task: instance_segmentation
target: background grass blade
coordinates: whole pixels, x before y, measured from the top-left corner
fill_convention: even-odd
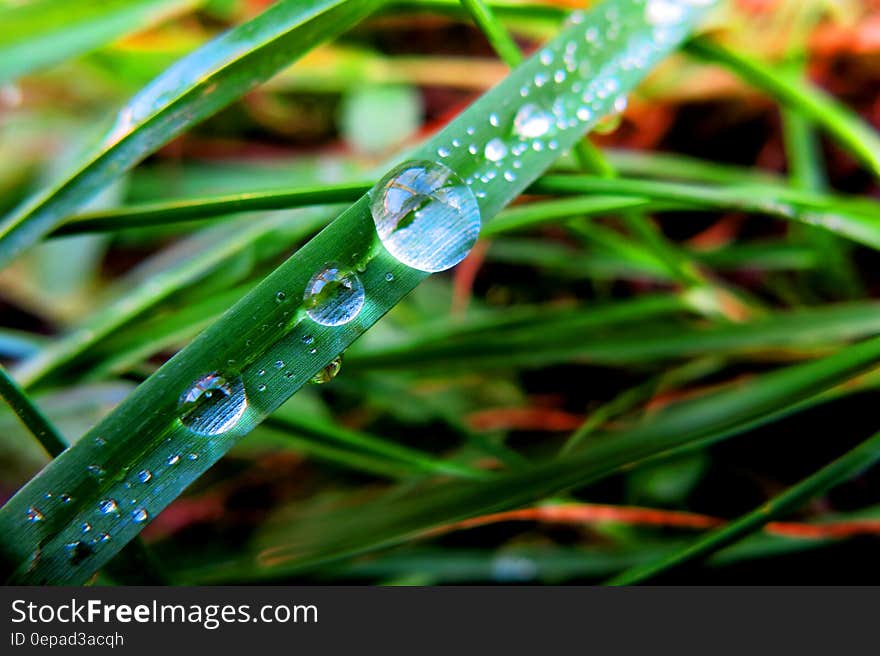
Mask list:
[[[88,51],[130,32],[142,30],[154,23],[197,6],[202,0],[37,0],[0,9],[0,85],[26,73],[43,68]]]
[[[816,87],[804,82],[797,76],[787,71],[779,71],[751,56],[735,51],[707,38],[696,38],[688,44],[687,50],[703,60],[720,64],[740,76],[749,83],[761,89],[815,122],[830,134],[844,147],[869,168],[875,176],[880,176],[880,138],[875,131],[855,114],[844,107]]]
[[[219,37],[175,64],[132,99],[119,113],[113,127],[91,156],[59,183],[20,206],[0,223],[0,268],[53,229],[123,172],[178,134],[224,107],[289,64],[316,45],[345,31],[381,4],[381,0],[282,0],[257,17]]]
[[[815,473],[749,513],[702,538],[685,548],[658,561],[628,570],[610,580],[610,585],[632,585],[644,582],[689,562],[702,558],[743,538],[773,520],[795,510],[807,501],[877,462],[880,458],[880,434],[877,434]]]
[[[252,553],[246,556],[249,575],[253,579],[301,573],[336,559],[356,555],[426,535],[431,529],[476,516],[519,507],[647,462],[732,436],[795,410],[799,404],[875,365],[880,352],[880,338],[849,347],[828,358],[772,372],[748,384],[674,405],[653,416],[649,421],[627,429],[595,437],[567,457],[541,464],[521,473],[499,475],[484,483],[455,483],[396,494],[351,508],[330,511],[325,508],[315,516],[286,516],[278,524],[267,528],[263,539],[256,542]],[[220,568],[193,574],[203,582],[226,576]]]
[[[68,446],[66,441],[50,422],[46,418],[9,375],[4,368],[0,365],[0,396],[18,416],[22,422],[51,456],[57,456]]]
[[[83,582],[144,527],[134,517],[154,516],[222,455],[428,276],[395,260],[379,245],[366,196],[354,204],[143,384],[103,422],[45,469],[0,510],[0,531],[17,538],[3,542],[3,560],[14,581]],[[410,156],[416,159],[439,159],[465,179],[470,179],[484,220],[489,220],[536,179],[556,158],[556,151],[569,148],[658,62],[683,40],[702,12],[691,7],[684,11],[681,22],[658,31],[647,20],[643,4],[632,0],[612,0],[579,17],[545,48],[560,66],[570,42],[584,64],[569,76],[549,70],[555,82],[545,83],[549,68],[541,54],[532,57]],[[247,395],[247,408],[233,428],[207,439],[188,430],[178,419],[178,400],[201,377],[216,370],[240,378]],[[493,162],[471,156],[494,137],[509,140],[510,148],[520,142],[510,130],[522,102],[522,87],[526,87],[529,101],[549,108],[562,101],[564,115],[588,100],[593,111],[588,118],[559,121],[552,147],[524,148],[521,170],[498,171]],[[308,280],[331,260],[357,271],[366,292],[366,305],[351,322],[335,327],[323,327],[308,320],[300,300]],[[25,501],[62,484],[77,503],[46,510],[44,523],[22,520]],[[89,545],[88,557],[71,559],[68,545],[82,542],[81,524],[86,520],[109,539]],[[136,481],[136,471],[154,471],[147,484]],[[90,463],[107,473],[105,477],[89,475]],[[365,8],[356,2],[347,2],[352,14]],[[588,28],[597,31],[603,38],[587,40]]]

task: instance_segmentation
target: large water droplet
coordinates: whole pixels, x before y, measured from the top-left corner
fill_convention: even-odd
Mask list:
[[[342,355],[336,357],[316,374],[311,378],[311,382],[315,384],[323,384],[332,380],[340,372],[342,365]]]
[[[141,483],[145,483],[149,482],[152,478],[152,473],[149,469],[145,469],[138,472],[137,478]]]
[[[371,192],[371,210],[378,234],[385,248],[400,261],[415,269],[427,272],[437,272],[449,269],[465,258],[477,240],[481,225],[480,211],[476,199],[470,189],[453,170],[440,163],[425,161],[403,163],[389,173]]]
[[[334,326],[346,324],[355,318],[363,308],[365,297],[363,284],[354,272],[344,272],[336,263],[328,263],[313,276],[306,287],[303,297],[307,314],[317,323],[327,326]]]
[[[147,521],[149,518],[149,514],[147,510],[143,508],[138,508],[132,512],[132,519],[137,523],[141,523]]]
[[[521,138],[526,139],[540,137],[546,134],[551,130],[554,121],[552,115],[537,105],[532,103],[527,103],[520,108],[515,115],[513,129],[514,133]]]
[[[199,377],[179,398],[179,407],[181,411],[180,419],[182,423],[195,433],[206,435],[217,435],[230,430],[241,418],[247,407],[247,400],[242,380],[237,377],[229,381],[217,372]]]

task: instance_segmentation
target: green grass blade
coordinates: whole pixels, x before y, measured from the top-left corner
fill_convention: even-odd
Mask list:
[[[132,273],[109,300],[79,326],[19,365],[15,371],[16,377],[26,389],[48,383],[52,377],[68,368],[82,355],[118,330],[181,289],[201,281],[244,249],[271,235],[282,232],[275,245],[282,248],[310,234],[328,221],[328,210],[315,209],[255,218],[246,216],[245,223],[216,226],[177,244],[168,251],[162,252]]]
[[[140,531],[144,524],[133,519],[160,512],[204,471],[428,276],[406,266],[380,247],[367,198],[363,197],[259,284],[251,292],[145,382],[105,420],[37,476],[0,510],[0,533],[6,536],[1,555],[13,581],[83,582]],[[576,20],[548,45],[559,61],[568,42],[583,50],[579,75],[555,76],[537,55],[524,62],[511,75],[459,115],[450,125],[412,154],[413,159],[439,159],[465,179],[471,178],[484,222],[490,219],[529,185],[604,114],[610,112],[618,95],[629,91],[653,65],[678,46],[703,12],[688,7],[680,23],[657,30],[647,22],[643,4],[634,0],[610,0]],[[514,139],[499,126],[512,126],[526,86],[529,101],[551,107],[561,99],[577,107],[585,93],[594,111],[591,116],[560,127],[552,145],[524,150],[521,169],[475,183],[491,163],[472,155],[470,146],[498,138]],[[232,379],[240,378],[248,402],[232,427],[207,439],[187,429],[179,419],[179,399],[195,382],[211,372],[224,372]],[[308,320],[301,299],[308,281],[331,260],[358,271],[367,297],[363,308],[349,323],[325,328]],[[21,519],[30,499],[62,484],[78,503],[45,511],[46,521],[32,524]],[[87,520],[110,539],[90,546],[88,557],[72,561],[66,545],[82,541],[80,526]],[[138,470],[156,472],[148,485],[132,479]],[[97,479],[89,474],[89,462],[108,473]],[[586,38],[588,28],[603,37],[591,41]],[[344,7],[360,7],[350,0]]]
[[[252,20],[222,35],[175,64],[132,99],[119,113],[115,124],[96,151],[65,179],[22,205],[0,222],[0,269],[24,249],[34,244],[118,176],[175,136],[226,106],[259,83],[270,77],[316,45],[345,31],[381,4],[381,0],[282,0]]]
[[[629,569],[609,581],[608,585],[631,585],[641,583],[685,564],[705,557],[729,545],[758,530],[769,522],[797,509],[812,498],[857,474],[880,460],[880,432],[842,456],[749,513],[712,532],[683,549],[675,552],[658,561]]]
[[[0,398],[6,401],[22,422],[51,456],[56,457],[68,447],[67,442],[9,375],[4,367],[0,366]]]
[[[300,188],[277,192],[257,192],[234,194],[211,198],[150,203],[82,214],[72,217],[51,234],[64,235],[134,229],[171,224],[243,212],[295,208],[317,205],[350,203],[361,197],[372,185],[363,183],[343,183],[318,187]]]
[[[449,371],[547,365],[551,363],[578,361],[609,364],[641,364],[669,359],[707,355],[737,355],[749,357],[802,357],[832,349],[845,342],[877,335],[880,330],[880,304],[874,301],[846,303],[770,314],[745,323],[704,325],[675,319],[683,306],[682,301],[646,297],[637,301],[613,304],[571,314],[547,315],[539,322],[495,330],[484,328],[482,334],[470,333],[465,325],[413,339],[393,346],[356,349],[348,356],[347,367],[354,369],[411,369],[423,371]]]
[[[490,7],[480,0],[461,0],[461,4],[467,9],[474,21],[483,32],[497,54],[509,67],[514,68],[522,61],[522,55],[517,45],[504,27],[495,17]]]
[[[46,67],[95,48],[128,33],[143,29],[164,19],[200,5],[200,0],[37,0],[0,10],[0,85],[29,72]]]
[[[701,59],[722,65],[738,75],[747,82],[764,91],[810,119],[823,128],[854,156],[867,166],[875,176],[880,176],[880,139],[876,131],[852,112],[823,91],[786,71],[782,71],[741,52],[737,52],[706,38],[696,38],[687,45],[687,50]]]

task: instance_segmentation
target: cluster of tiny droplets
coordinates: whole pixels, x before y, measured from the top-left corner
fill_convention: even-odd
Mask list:
[[[473,136],[479,131],[472,125],[464,131],[470,139],[455,138],[435,150],[441,162],[464,150],[471,155],[469,175],[464,179],[479,200],[487,197],[487,187],[500,179],[512,184],[522,177],[522,171],[540,170],[541,166],[529,166],[529,159],[547,151],[559,151],[561,142],[572,143],[573,138],[563,138],[572,131],[579,134],[598,123],[603,116],[610,123],[627,108],[627,99],[622,90],[622,77],[628,72],[644,69],[656,53],[685,34],[690,9],[710,6],[716,0],[647,0],[644,4],[644,18],[651,31],[650,38],[645,38],[644,32],[629,36],[617,7],[607,8],[597,22],[592,14],[590,25],[584,12],[574,12],[568,19],[570,39],[541,48],[530,63],[535,70],[528,83],[522,85],[513,99],[485,117],[479,133],[487,136],[480,140]],[[611,46],[620,53],[600,69],[594,69],[592,63],[598,54]],[[548,95],[555,97],[555,101],[545,101]]]

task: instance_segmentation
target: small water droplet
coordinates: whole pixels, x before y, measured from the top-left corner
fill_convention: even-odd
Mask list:
[[[258,376],[265,376],[266,373],[265,369],[261,369],[257,372]]]
[[[384,277],[387,282],[391,282],[394,280],[394,276],[392,272],[387,272]]]
[[[106,445],[106,440],[102,437],[99,436],[94,438],[94,441],[97,446],[101,447],[105,445]]]
[[[442,146],[437,149],[437,153],[439,157],[444,158],[449,156],[450,152],[448,148],[443,146]]]
[[[86,522],[81,525],[81,529],[82,533],[87,533],[91,531],[92,527],[90,523]]]
[[[403,263],[421,271],[432,272],[444,271],[459,263],[468,253],[476,241],[481,227],[480,210],[473,193],[455,172],[440,163],[424,161],[404,163],[393,170],[371,190],[371,212],[379,236],[386,250]]]
[[[360,312],[364,305],[365,295],[363,284],[354,272],[344,272],[336,263],[328,263],[313,276],[306,287],[303,297],[307,313],[311,319],[322,325],[329,326],[343,325],[353,320]]]
[[[215,372],[199,377],[179,398],[180,421],[193,432],[203,435],[215,435],[223,433],[234,427],[242,417],[247,407],[247,400],[243,384],[239,376],[228,380],[219,373]]]
[[[193,461],[198,460],[199,456],[197,453],[193,452],[188,454],[187,458],[191,461]]]
[[[507,146],[503,140],[499,138],[494,138],[485,144],[484,155],[487,160],[495,162],[502,160],[506,156],[508,151]]]
[[[87,558],[93,554],[92,547],[81,541],[75,541],[65,545],[65,549],[67,550],[70,564],[74,566],[78,566]]]
[[[93,477],[99,479],[104,477],[106,472],[100,465],[92,464],[86,467],[88,473]]]
[[[152,478],[152,473],[149,469],[145,469],[138,472],[137,477],[138,481],[142,483],[148,483]]]
[[[500,124],[500,120],[497,114],[492,112],[489,116],[489,123],[494,127],[498,127]]]
[[[146,521],[149,519],[149,515],[148,511],[143,508],[138,508],[132,512],[132,518],[134,522],[141,523]]]
[[[553,125],[553,120],[552,116],[537,105],[531,103],[527,103],[518,110],[515,116],[513,130],[516,135],[525,139],[540,137],[548,133]]]
[[[262,392],[266,391],[267,388],[265,384],[261,384],[257,387],[258,391]]]
[[[69,494],[65,493],[61,494],[60,499],[62,503],[66,504],[70,503],[73,499],[72,498]]]
[[[170,456],[169,456],[166,461],[167,465],[171,466],[175,465],[179,462],[180,458],[179,454],[175,454]]]
[[[286,296],[285,292],[281,291],[277,291],[275,295],[275,298],[278,303],[282,303],[286,300]]]
[[[44,516],[42,512],[34,506],[30,506],[26,512],[26,517],[28,521],[33,522],[38,522],[43,520]]]
[[[304,335],[301,339],[301,341],[305,344],[312,344],[314,341],[314,337],[311,335]]]
[[[311,382],[317,384],[323,384],[328,382],[334,378],[339,372],[342,366],[342,356],[340,355],[335,358],[311,378]]]
[[[275,368],[278,369],[282,369],[284,366],[284,362],[281,360],[277,360],[275,363]]]
[[[100,513],[105,515],[114,513],[118,512],[118,505],[116,501],[112,498],[108,498],[100,501],[98,505],[98,509]]]

